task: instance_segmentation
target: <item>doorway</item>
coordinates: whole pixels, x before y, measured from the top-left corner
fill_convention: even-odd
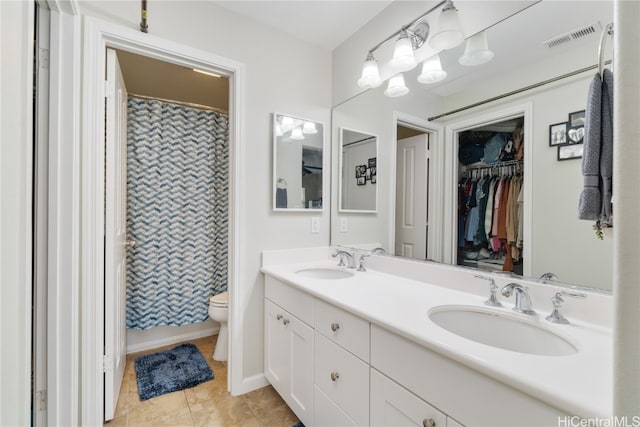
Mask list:
[[[103,422],[104,380],[103,376],[104,308],[104,249],[103,240],[105,220],[104,181],[105,144],[103,138],[105,131],[105,103],[100,101],[104,94],[105,53],[107,48],[115,48],[170,63],[211,72],[229,78],[230,129],[229,180],[229,262],[228,266],[229,284],[229,323],[232,339],[229,346],[231,362],[235,351],[242,352],[241,313],[234,310],[235,302],[234,284],[241,279],[242,274],[238,265],[240,225],[244,219],[240,203],[241,159],[241,130],[242,114],[241,103],[244,84],[244,66],[234,61],[163,39],[153,38],[127,28],[109,25],[88,17],[85,20],[83,111],[82,157],[80,199],[83,213],[81,227],[81,250],[83,255],[81,268],[82,298],[81,303],[82,367],[81,390],[83,397],[80,410],[82,415],[81,424],[95,425]],[[232,392],[241,386],[242,366],[230,362],[228,388]],[[232,331],[237,326],[240,332]]]

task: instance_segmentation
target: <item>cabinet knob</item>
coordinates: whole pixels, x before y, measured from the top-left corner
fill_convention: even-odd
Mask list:
[[[276,317],[277,320],[279,321],[283,319],[283,315],[282,314],[278,314]]]
[[[340,377],[338,372],[332,372],[330,375],[332,381],[335,382],[336,382]]]
[[[332,323],[331,326],[331,330],[335,332],[339,330],[340,328],[340,324],[336,322],[337,323]]]
[[[427,419],[424,419],[423,422],[423,427],[436,427],[436,421],[431,418]]]
[[[284,325],[288,325],[290,323],[289,319],[285,319],[287,318],[283,319],[283,323]]]

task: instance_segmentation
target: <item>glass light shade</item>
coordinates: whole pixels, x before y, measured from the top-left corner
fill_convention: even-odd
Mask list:
[[[276,136],[278,136],[278,137],[283,135],[283,133],[281,125],[278,123],[276,123],[275,130]]]
[[[488,48],[487,36],[484,31],[467,39],[464,55],[459,58],[459,64],[467,66],[474,66],[483,64],[490,61],[494,57],[494,53]]]
[[[406,33],[403,32],[396,42],[393,55],[391,62],[391,66],[400,71],[408,71],[414,68],[418,64],[415,58],[412,44]]]
[[[316,126],[315,123],[307,121],[303,123],[303,128],[302,130],[303,134],[316,134],[317,132]]]
[[[457,10],[452,5],[445,7],[441,13],[436,24],[436,28],[428,42],[431,47],[436,50],[441,50],[450,49],[459,45],[464,41],[464,35],[462,32]]]
[[[409,89],[406,87],[404,78],[402,73],[401,73],[394,76],[389,80],[387,88],[384,92],[385,95],[389,97],[397,97],[402,96],[408,93]]]
[[[301,128],[299,127],[295,127],[291,132],[291,136],[289,137],[293,140],[303,140],[304,138],[304,136]]]
[[[368,89],[377,87],[381,85],[383,81],[380,76],[379,71],[378,64],[375,58],[370,54],[365,62],[363,66],[361,77],[357,83],[361,88]]]
[[[420,83],[429,84],[435,83],[440,81],[446,78],[447,72],[442,69],[441,62],[438,54],[430,58],[429,58],[423,62],[422,70],[420,74],[417,79]]]
[[[283,116],[281,122],[282,131],[283,129],[285,132],[292,128],[294,124],[293,118],[287,116]]]

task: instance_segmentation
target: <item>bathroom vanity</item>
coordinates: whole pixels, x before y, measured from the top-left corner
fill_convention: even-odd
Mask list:
[[[544,426],[557,425],[559,417],[603,418],[611,415],[611,335],[604,318],[593,324],[583,318],[597,304],[607,304],[608,295],[590,294],[586,300],[566,303],[569,325],[553,325],[544,319],[552,307],[548,299],[558,290],[553,287],[517,280],[530,288],[535,316],[513,312],[513,302],[500,296],[503,307],[488,307],[483,304],[489,294],[487,286],[466,269],[372,255],[366,272],[336,266],[335,260],[329,260],[329,248],[324,248],[324,257],[303,257],[314,251],[277,251],[264,254],[262,270],[265,274],[265,376],[306,426],[377,425],[457,426],[462,425]],[[442,317],[453,316],[454,325],[477,324],[488,333],[469,339],[450,331]],[[503,338],[509,331],[501,326],[504,319],[526,327],[515,332],[524,339]],[[514,280],[497,274],[494,281],[501,287]],[[546,341],[548,335],[559,341],[538,347],[529,344]],[[481,323],[485,314],[498,323]],[[457,281],[460,285],[448,287],[447,280]],[[527,328],[543,335],[529,335]],[[590,305],[581,309],[574,308],[584,303]],[[425,280],[415,280],[420,274]]]

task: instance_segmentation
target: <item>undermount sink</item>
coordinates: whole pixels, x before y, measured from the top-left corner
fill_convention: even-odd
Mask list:
[[[342,279],[351,277],[355,274],[349,271],[329,268],[310,268],[296,271],[295,273],[301,276],[310,278],[319,279]]]
[[[575,354],[577,349],[569,340],[548,329],[539,326],[517,316],[488,309],[468,306],[439,306],[429,311],[429,319],[439,326],[452,333],[462,337],[482,344],[516,352],[548,356],[562,356]]]

